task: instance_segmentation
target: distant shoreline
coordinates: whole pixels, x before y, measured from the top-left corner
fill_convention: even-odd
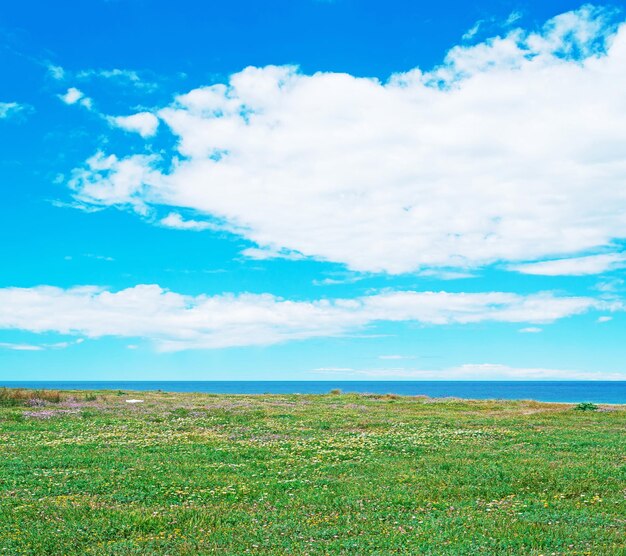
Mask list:
[[[408,397],[423,396],[431,398],[454,398],[466,400],[527,400],[550,403],[570,403],[589,402],[616,405],[626,404],[626,381],[10,381],[0,381],[0,387],[69,390],[118,390],[139,392],[158,391],[173,393],[198,393],[232,395],[293,394],[326,394],[335,389],[347,393],[384,395],[389,394]]]

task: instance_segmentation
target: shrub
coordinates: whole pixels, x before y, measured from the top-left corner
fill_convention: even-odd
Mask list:
[[[590,402],[582,402],[578,404],[577,404],[574,409],[580,411],[596,411],[598,408],[598,406]]]
[[[340,389],[333,389],[328,393],[331,395],[338,395],[342,394],[342,390]]]

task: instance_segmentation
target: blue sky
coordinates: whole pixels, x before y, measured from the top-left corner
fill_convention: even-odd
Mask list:
[[[453,2],[363,1],[177,2],[113,0],[10,3],[0,16],[0,142],[4,154],[0,158],[0,379],[207,379],[626,379],[623,340],[626,330],[624,291],[626,205],[623,148],[626,143],[626,14],[621,3],[585,5],[574,2]]]

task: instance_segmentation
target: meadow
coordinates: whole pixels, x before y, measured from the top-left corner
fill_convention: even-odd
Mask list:
[[[626,551],[626,406],[605,406],[579,411],[573,405],[530,402],[478,401],[353,394],[236,396],[150,392],[18,392],[0,391],[0,555],[83,555],[87,554],[144,555],[257,554],[261,555],[390,554],[449,555],[624,555]]]

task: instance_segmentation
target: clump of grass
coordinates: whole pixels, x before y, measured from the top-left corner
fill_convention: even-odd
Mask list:
[[[86,393],[84,396],[84,400],[87,402],[95,401],[97,400],[97,396],[95,394],[91,393]]]
[[[597,405],[590,402],[582,402],[578,404],[577,404],[574,409],[578,411],[595,411],[599,410]]]
[[[190,410],[185,408],[179,407],[180,408],[176,408],[171,411],[172,416],[177,417],[184,417],[182,418],[189,416],[190,412]]]
[[[342,390],[340,389],[333,389],[329,391],[330,396],[331,395],[340,395],[342,394]]]
[[[62,400],[61,393],[57,390],[33,390],[21,388],[10,388],[2,387],[0,390],[0,406],[16,406],[20,405],[37,406],[42,405],[46,402],[53,403],[58,403]]]
[[[395,394],[394,394],[389,393],[382,396],[382,399],[389,400],[398,400],[402,399],[402,396]]]

